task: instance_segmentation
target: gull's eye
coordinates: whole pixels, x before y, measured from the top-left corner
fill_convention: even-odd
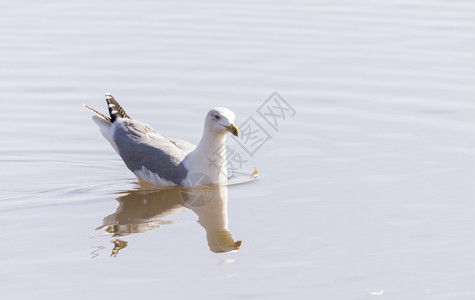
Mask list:
[[[216,120],[220,120],[222,118],[218,115],[214,115],[214,119]]]

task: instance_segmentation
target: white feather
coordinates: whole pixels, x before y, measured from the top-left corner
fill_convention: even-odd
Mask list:
[[[134,171],[134,173],[140,180],[157,185],[166,186],[170,186],[177,185],[172,182],[168,180],[162,178],[157,174],[153,172],[152,172],[143,166],[141,166],[143,167],[139,170]]]
[[[98,125],[99,129],[102,134],[110,143],[116,152],[119,153],[118,148],[116,144],[113,139],[113,137],[114,131],[116,126],[113,126],[116,124],[112,124],[108,121],[99,116],[96,115],[92,117],[93,121]]]

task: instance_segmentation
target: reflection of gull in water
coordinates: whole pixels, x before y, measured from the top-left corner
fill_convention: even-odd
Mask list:
[[[164,217],[180,210],[188,208],[198,215],[198,221],[206,231],[207,239],[210,250],[214,252],[226,252],[239,249],[242,241],[234,241],[228,229],[228,218],[227,207],[228,195],[226,186],[200,186],[187,188],[181,187],[175,187],[157,188],[156,186],[142,185],[139,189],[127,191],[125,195],[118,197],[119,205],[116,212],[104,218],[103,223],[98,229],[103,229],[110,233],[115,237],[136,233],[146,232],[165,224],[169,224],[173,222],[163,220]]]

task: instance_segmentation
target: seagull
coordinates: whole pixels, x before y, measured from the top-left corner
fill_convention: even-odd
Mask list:
[[[83,105],[96,114],[91,118],[98,126],[101,133],[109,142],[122,159],[127,167],[142,181],[157,185],[168,186],[174,185],[189,186],[212,184],[226,184],[228,179],[227,174],[226,145],[227,132],[238,137],[238,128],[234,125],[235,115],[231,110],[221,107],[212,108],[206,115],[202,137],[200,141],[196,146],[188,142],[174,138],[168,138],[163,136],[150,126],[131,118],[109,92],[105,96],[110,117],[105,115],[85,104]]]

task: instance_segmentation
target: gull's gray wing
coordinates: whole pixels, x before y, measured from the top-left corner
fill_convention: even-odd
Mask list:
[[[178,148],[185,152],[187,154],[194,150],[196,147],[196,146],[190,143],[180,139],[172,138],[168,138],[168,140],[172,143]]]
[[[191,144],[187,145],[186,149],[182,149],[186,142],[182,141],[177,143],[175,139],[172,141],[162,136],[149,126],[140,122],[127,118],[121,118],[114,121],[116,127],[114,131],[113,138],[117,146],[119,154],[129,169],[133,172],[141,170],[143,167],[156,174],[163,179],[167,180],[179,185],[183,179],[187,176],[187,169],[183,166],[182,161],[189,152],[187,151]]]

